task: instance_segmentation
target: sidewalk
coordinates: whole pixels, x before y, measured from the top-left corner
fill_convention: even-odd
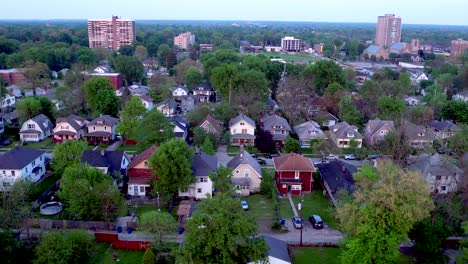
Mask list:
[[[290,193],[288,193],[288,198],[290,202],[294,215],[294,216],[298,216],[300,214],[298,214],[294,203],[292,199],[292,197]]]

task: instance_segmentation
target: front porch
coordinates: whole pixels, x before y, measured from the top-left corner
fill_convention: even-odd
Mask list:
[[[254,146],[254,139],[240,138],[233,138],[235,139],[231,139],[231,146],[242,146],[240,145],[249,146]]]
[[[54,134],[53,139],[52,137],[52,142],[55,143],[61,143],[65,141],[75,140],[77,139],[75,134]]]
[[[106,144],[110,144],[111,140],[110,137],[106,136],[86,136],[88,144],[91,145],[97,145]]]
[[[283,195],[285,195],[290,194],[294,196],[298,196],[302,195],[303,191],[303,180],[301,179],[279,179],[279,181],[277,181],[277,187],[279,192]]]

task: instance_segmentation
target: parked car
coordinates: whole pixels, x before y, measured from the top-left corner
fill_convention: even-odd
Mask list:
[[[292,220],[294,228],[299,229],[303,228],[302,227],[302,221],[300,217],[296,216],[292,217]]]
[[[242,209],[246,210],[250,209],[249,208],[247,201],[241,201],[241,203]]]
[[[261,158],[257,158],[257,160],[260,165],[264,165],[268,163],[265,162],[267,161]]]
[[[277,153],[272,153],[270,154],[265,154],[265,158],[271,159],[275,157],[279,157],[281,155]]]
[[[345,160],[356,160],[357,158],[355,154],[346,154],[344,157]]]
[[[320,229],[324,227],[323,221],[319,215],[311,215],[310,214],[309,219],[311,223],[313,228],[318,229]]]
[[[251,153],[250,155],[254,158],[258,158],[258,154],[256,153]]]
[[[369,154],[367,158],[370,159],[375,159],[381,156],[380,154],[371,154],[370,156]]]
[[[339,158],[339,156],[334,154],[329,154],[326,158],[329,160],[335,160]]]

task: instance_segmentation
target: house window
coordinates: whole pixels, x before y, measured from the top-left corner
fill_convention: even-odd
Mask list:
[[[424,133],[418,133],[418,136],[424,136]]]
[[[202,193],[202,189],[200,188],[198,188],[197,191],[197,193]]]
[[[295,171],[295,179],[299,179],[300,172],[299,171]]]
[[[28,171],[27,166],[25,169],[26,174]]]
[[[388,130],[382,130],[381,129],[380,134],[385,135],[388,133]]]
[[[233,134],[236,134],[236,129],[233,129]]]
[[[301,190],[301,185],[292,185],[291,188],[291,190]]]
[[[441,180],[441,176],[436,176],[436,180],[440,181]]]
[[[147,167],[148,167],[148,161],[144,161],[144,166]]]
[[[286,188],[287,186],[288,185],[284,184],[283,183],[282,188]]]
[[[35,161],[36,160],[32,161],[32,166],[35,166]]]
[[[28,129],[35,129],[35,124],[28,124],[27,128],[28,126]]]
[[[247,129],[242,129],[242,134],[247,134]]]
[[[354,137],[354,133],[347,133],[347,137]]]
[[[11,171],[11,175],[14,176],[15,176],[15,171]]]
[[[245,171],[244,172],[244,177],[249,177],[249,171],[247,170]]]
[[[241,122],[240,124],[241,126],[245,125],[245,123]]]
[[[446,186],[441,186],[441,192],[446,192],[447,190]]]
[[[208,178],[202,177],[198,178],[200,179],[200,182],[208,182],[207,179]]]
[[[140,193],[144,193],[145,191],[145,187],[144,186],[140,186],[139,189],[140,189]]]
[[[107,130],[107,126],[104,126],[104,130],[106,131]]]
[[[94,132],[96,129],[96,127],[94,125],[93,128]]]
[[[3,174],[6,175],[6,171],[3,171]]]

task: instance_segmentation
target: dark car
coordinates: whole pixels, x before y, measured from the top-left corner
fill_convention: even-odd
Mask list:
[[[252,153],[250,154],[253,158],[257,158],[258,156],[258,154],[256,153]]]
[[[279,157],[281,155],[277,153],[272,153],[270,154],[265,154],[265,158],[270,159],[275,157]]]
[[[313,228],[318,229],[322,229],[324,226],[323,221],[320,216],[316,215],[311,215],[310,214],[309,219],[311,223]]]
[[[257,158],[258,163],[261,165],[266,165],[267,163],[265,162],[267,161],[261,158]]]

